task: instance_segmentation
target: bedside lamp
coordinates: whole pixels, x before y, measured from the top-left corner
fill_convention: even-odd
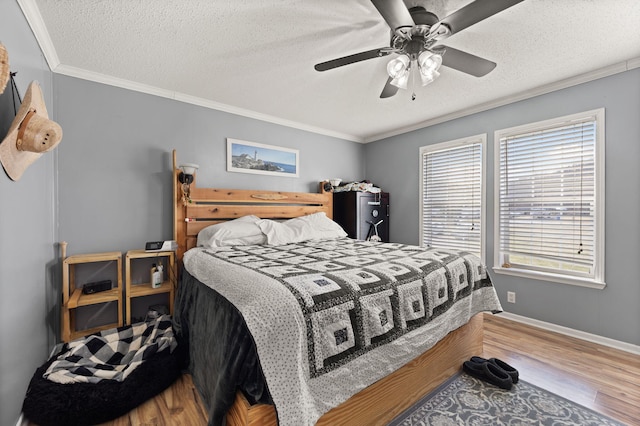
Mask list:
[[[189,163],[185,163],[178,166],[181,171],[178,177],[179,181],[184,184],[188,185],[192,183],[194,179],[194,174],[199,167],[197,164]]]
[[[190,194],[190,185],[194,180],[194,175],[199,166],[195,164],[191,163],[183,163],[178,167],[181,171],[178,176],[178,180],[182,185],[182,189],[183,195],[182,199],[184,204],[191,203]]]

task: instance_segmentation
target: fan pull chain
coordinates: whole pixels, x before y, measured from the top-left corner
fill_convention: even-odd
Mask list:
[[[414,102],[417,96],[415,92],[415,75],[416,73],[411,70],[410,69],[411,75],[411,87],[412,93],[411,100]]]

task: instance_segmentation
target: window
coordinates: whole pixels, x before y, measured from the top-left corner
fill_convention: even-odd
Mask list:
[[[559,282],[602,288],[604,283],[604,108],[574,115],[495,132],[496,151],[495,208],[495,271]]]
[[[484,261],[484,180],[486,134],[428,146],[420,148],[421,166],[421,209],[420,244],[424,247],[433,247],[468,251],[478,256]]]

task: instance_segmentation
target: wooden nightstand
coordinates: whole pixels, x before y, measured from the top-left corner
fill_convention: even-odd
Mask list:
[[[61,339],[66,342],[90,334],[103,330],[123,325],[122,296],[122,252],[111,252],[73,255],[66,258],[66,243],[63,243],[63,270],[62,289],[63,297],[61,321]],[[117,302],[117,317],[114,322],[84,330],[76,330],[76,317],[77,309],[81,307],[106,303]],[[78,274],[76,269],[89,264],[98,264],[105,263],[105,269],[109,269],[102,273],[112,278],[112,286],[110,290],[102,291],[91,294],[83,294],[82,286],[77,278]]]
[[[175,260],[175,253],[171,251],[148,252],[144,250],[131,250],[126,253],[125,259],[125,297],[126,301],[125,316],[125,325],[131,324],[132,299],[147,296],[166,293],[169,299],[168,303],[170,315],[173,314],[174,293],[176,285]],[[162,284],[157,288],[151,287],[149,267],[152,263],[163,263],[164,269],[164,275]],[[134,281],[143,281],[138,283],[134,283],[133,275],[134,273],[135,263],[140,263],[139,267],[144,267],[142,274],[144,279]]]

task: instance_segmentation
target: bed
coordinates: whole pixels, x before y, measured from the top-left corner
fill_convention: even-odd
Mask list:
[[[482,352],[482,312],[502,310],[485,268],[472,254],[423,249],[402,244],[355,241],[331,232],[332,196],[320,183],[318,193],[305,193],[198,188],[194,182],[189,189],[189,200],[185,200],[174,150],[174,238],[178,243],[177,255],[182,276],[175,303],[174,324],[181,346],[187,350],[188,368],[209,412],[210,425],[288,425],[385,424],[456,372],[463,361]],[[263,243],[215,247],[196,247],[198,239],[213,225],[226,222],[235,224],[253,215],[260,218],[257,222],[266,239]],[[320,227],[331,238],[281,240],[281,226],[296,223]]]

